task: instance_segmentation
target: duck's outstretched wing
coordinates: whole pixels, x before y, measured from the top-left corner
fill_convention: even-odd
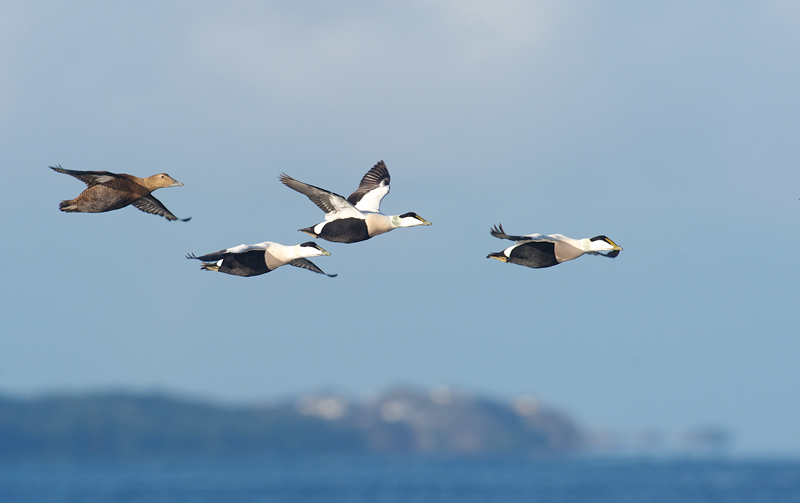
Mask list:
[[[390,192],[390,175],[383,161],[380,161],[364,175],[357,190],[348,197],[348,201],[360,211],[379,212],[382,199]]]
[[[505,239],[515,241],[524,241],[534,239],[530,236],[511,236],[506,234],[501,224],[498,226],[494,226],[491,230],[491,234],[495,237],[501,239]],[[539,234],[535,236],[540,236]]]
[[[196,259],[209,262],[217,261],[233,254],[242,254],[254,250],[264,251],[273,243],[269,242],[265,242],[249,245],[243,244],[233,247],[224,249],[217,252],[211,253],[198,257],[191,253],[187,254],[186,259]]]
[[[173,214],[157,199],[151,195],[147,195],[136,200],[131,204],[142,211],[153,214],[165,217],[169,221],[179,220],[184,221],[188,221],[192,218],[179,219]]]
[[[336,277],[338,274],[329,274],[325,273],[312,262],[304,258],[297,258],[287,263],[293,266],[310,270],[316,273],[323,274],[329,277]]]
[[[611,258],[615,258],[619,255],[621,250],[605,250],[601,251],[590,251],[584,252],[589,255],[594,255],[606,257]]]
[[[349,202],[342,196],[318,187],[295,180],[284,173],[279,176],[280,181],[290,188],[305,195],[321,209],[326,213],[326,221],[335,216],[341,218],[352,216],[358,218],[364,218],[362,214]]]
[[[195,259],[207,262],[211,262],[219,260],[223,258],[228,255],[227,250],[221,250],[221,251],[204,255],[199,257],[195,255],[195,254],[191,252],[186,255],[186,259]]]
[[[55,171],[72,176],[84,182],[89,188],[99,184],[106,183],[113,180],[129,180],[128,175],[111,173],[106,171],[82,171],[68,170],[63,168],[59,165],[49,167]]]

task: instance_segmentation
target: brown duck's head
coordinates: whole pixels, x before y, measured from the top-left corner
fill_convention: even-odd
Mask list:
[[[166,173],[161,173],[149,177],[145,179],[146,185],[153,190],[159,188],[181,186],[184,184],[174,179]]]

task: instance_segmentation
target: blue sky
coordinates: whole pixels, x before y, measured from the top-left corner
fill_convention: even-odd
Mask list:
[[[273,399],[320,389],[338,389],[360,397],[398,384],[451,386],[502,397],[530,394],[569,413],[587,428],[676,430],[709,424],[729,427],[743,452],[800,454],[798,251],[800,244],[800,118],[800,9],[792,2],[443,2],[282,2],[0,3],[0,186],[2,241],[6,254],[0,298],[0,391],[17,394],[104,389],[163,389],[226,401]],[[290,267],[250,279],[203,272],[184,255],[268,240],[294,245],[308,239],[296,230],[319,222],[323,213],[303,196],[279,184],[279,172],[347,196],[370,167],[382,158],[391,172],[393,189],[381,205],[385,213],[417,212],[434,226],[403,229],[352,246],[318,240],[333,256],[313,259],[332,279]],[[186,185],[154,194],[175,214],[193,221],[172,223],[130,208],[103,214],[63,214],[57,202],[77,196],[83,184],[47,169],[53,163],[74,170],[106,170],[146,176],[165,171]],[[507,245],[488,233],[500,221],[510,234],[559,233],[578,238],[606,234],[625,248],[616,260],[591,257],[539,271],[485,259]]]

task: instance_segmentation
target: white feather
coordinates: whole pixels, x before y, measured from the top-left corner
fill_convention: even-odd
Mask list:
[[[242,244],[238,246],[226,249],[225,251],[229,253],[243,253],[247,251],[254,250],[265,250],[272,246],[276,244],[272,242],[264,242],[252,245]]]
[[[330,203],[334,208],[334,210],[325,214],[325,222],[347,218],[355,218],[364,219],[363,213],[356,208],[347,200],[339,196],[333,195],[328,199]]]
[[[360,200],[355,206],[356,209],[363,212],[373,212],[377,213],[380,212],[380,204],[382,200],[390,191],[390,185],[383,180],[380,186],[364,194]]]

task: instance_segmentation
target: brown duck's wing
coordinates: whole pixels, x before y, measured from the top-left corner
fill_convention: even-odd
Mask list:
[[[137,208],[144,212],[159,215],[165,217],[167,220],[172,221],[176,220],[187,221],[191,219],[191,217],[184,219],[179,219],[173,214],[157,199],[151,195],[147,195],[136,200],[132,204]]]
[[[357,190],[348,197],[348,201],[361,211],[379,212],[380,204],[382,200],[390,191],[390,175],[383,161],[380,161],[364,175]]]
[[[86,183],[89,188],[101,184],[105,184],[112,181],[122,182],[121,181],[134,183],[130,176],[125,174],[117,174],[105,171],[82,171],[68,170],[63,168],[59,165],[55,166],[50,166],[50,168],[57,172],[67,174],[76,178]]]
[[[319,268],[315,264],[308,260],[303,258],[297,258],[287,263],[293,266],[310,270],[316,273],[323,274],[330,277],[336,277],[338,274],[329,274],[325,273]]]

